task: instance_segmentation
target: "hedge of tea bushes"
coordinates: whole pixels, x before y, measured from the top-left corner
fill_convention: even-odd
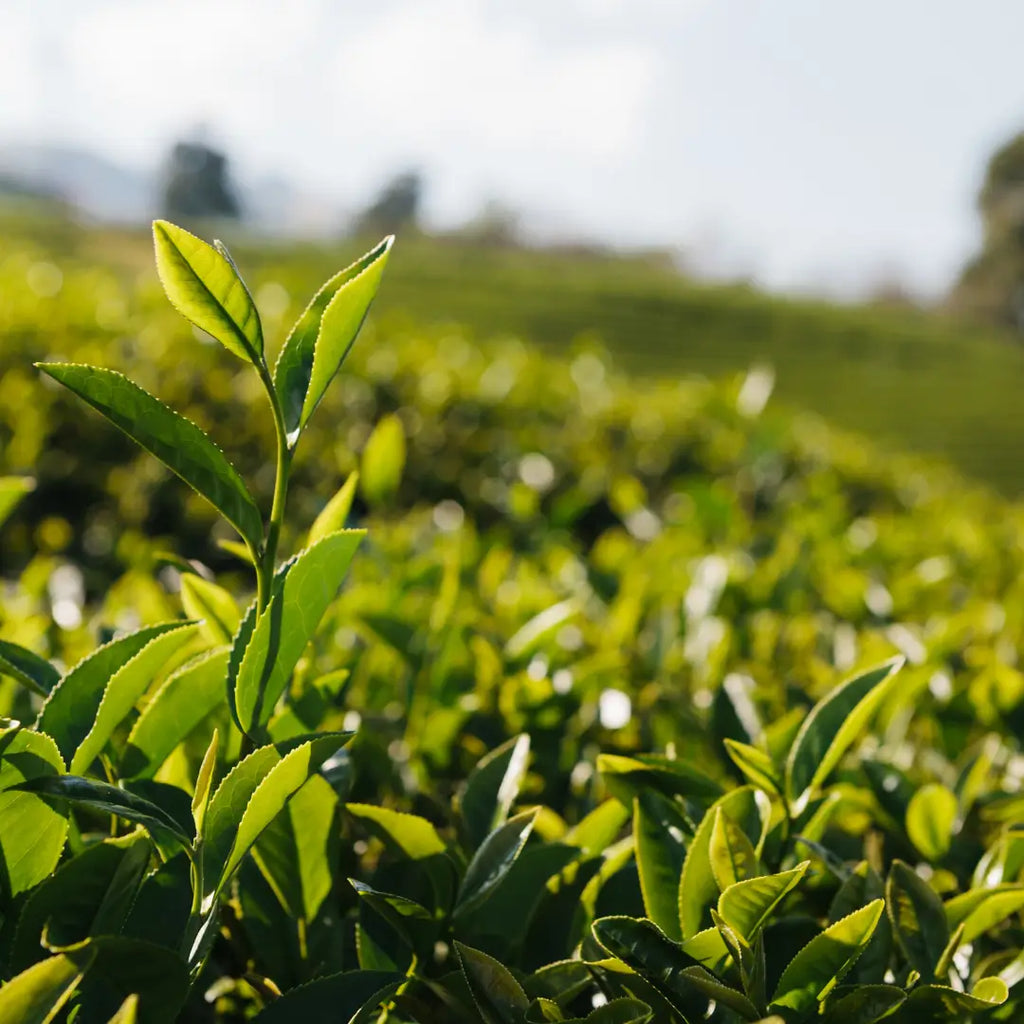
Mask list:
[[[763,368],[731,381],[628,382],[592,344],[562,362],[538,356],[517,339],[487,341],[390,317],[372,321],[313,423],[291,497],[286,546],[298,551],[314,516],[353,469],[362,481],[349,521],[370,531],[343,592],[319,628],[274,719],[275,740],[321,731],[357,731],[318,799],[296,810],[242,869],[214,953],[188,1008],[227,1020],[330,1010],[361,991],[352,1015],[398,994],[391,1021],[678,1020],[844,1020],[1014,1019],[1022,954],[1021,731],[1024,681],[1020,672],[1022,524],[1019,510],[949,472],[764,405],[772,382]],[[4,261],[3,473],[34,469],[38,484],[5,526],[0,637],[35,651],[62,672],[106,638],[183,616],[182,579],[216,578],[240,615],[253,587],[244,567],[222,548],[207,509],[94,416],[41,384],[29,362],[50,355],[120,367],[208,428],[267,497],[261,401],[222,353],[183,330],[149,284],[69,262],[57,280],[35,257],[13,254]],[[216,707],[167,756],[158,781],[190,791],[214,729],[231,729]],[[0,684],[0,714],[31,722],[39,703],[8,674]],[[304,875],[297,858],[304,812],[316,825],[318,870]],[[60,854],[67,873],[99,838],[86,814],[86,838]],[[841,679],[899,654],[907,663],[877,672],[838,692]],[[120,821],[112,865],[143,841]],[[112,736],[110,770],[127,772],[125,736]],[[122,925],[131,941],[155,939],[130,913]],[[177,885],[169,868],[146,892]]]

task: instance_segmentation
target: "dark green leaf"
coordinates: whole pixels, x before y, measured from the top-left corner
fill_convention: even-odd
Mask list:
[[[46,955],[41,940],[45,930],[51,943],[60,946],[72,945],[91,936],[118,933],[133,902],[151,853],[151,845],[141,832],[118,839],[109,839],[90,847],[64,864],[49,878],[33,890],[20,914],[10,955],[12,970],[23,970]]]
[[[354,970],[326,976],[291,990],[265,1008],[257,1017],[258,1024],[354,1024],[362,1019],[362,1011],[375,1009],[391,997],[404,979],[397,973],[382,971]]]
[[[190,840],[174,817],[152,802],[142,797],[107,783],[69,775],[53,775],[40,777],[21,783],[20,790],[90,808],[97,811],[114,815],[143,826],[156,835],[170,837],[185,848],[191,845]]]
[[[262,542],[262,517],[244,482],[222,452],[200,428],[115,371],[84,365],[38,363],[39,368],[75,393],[162,462],[208,501],[231,523],[252,548],[258,549]]]
[[[511,807],[517,796],[527,768],[530,746],[529,736],[523,734],[508,741],[487,754],[476,766],[468,777],[459,805],[471,849],[476,849],[492,831],[506,821]]]
[[[59,681],[60,677],[59,672],[50,663],[33,652],[8,641],[0,640],[0,675],[8,675],[41,696],[46,697]]]
[[[845,752],[866,726],[888,692],[888,683],[903,664],[904,658],[898,657],[845,682],[832,691],[813,708],[803,723],[790,749],[786,765],[786,792],[798,815],[810,794],[823,783],[837,765]]]
[[[484,953],[456,941],[455,945],[465,977],[474,1001],[486,1024],[521,1024],[529,1003],[526,994],[510,972],[496,960]]]
[[[910,964],[919,972],[924,980],[929,981],[934,977],[934,970],[949,940],[950,934],[943,906],[935,891],[908,865],[898,859],[892,865],[886,887],[886,904],[896,940]]]
[[[473,856],[463,877],[456,904],[456,913],[465,912],[482,902],[504,877],[520,854],[533,829],[538,811],[530,811],[515,816],[490,833]]]
[[[679,909],[679,882],[686,853],[679,813],[672,802],[655,791],[641,792],[634,802],[633,830],[635,854],[642,894],[647,915],[670,939],[677,942],[682,940]]]

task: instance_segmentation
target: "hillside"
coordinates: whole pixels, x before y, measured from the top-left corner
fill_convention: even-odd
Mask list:
[[[857,430],[885,444],[943,457],[968,474],[1014,496],[1024,491],[1018,453],[1024,448],[1024,419],[1018,395],[1024,383],[1024,351],[1001,337],[922,312],[879,307],[849,307],[770,296],[745,287],[694,283],[654,260],[490,248],[422,237],[403,237],[393,253],[388,287],[375,310],[375,316],[406,316],[425,325],[458,324],[478,338],[513,334],[553,351],[567,351],[581,335],[602,341],[620,368],[647,377],[719,376],[765,362],[776,370],[776,397],[790,406],[816,412],[847,429]],[[149,235],[140,231],[84,230],[54,223],[7,224],[9,260],[41,259],[109,267],[119,280],[152,282]],[[279,303],[303,294],[311,280],[321,280],[360,249],[356,241],[329,247],[309,245],[268,247],[241,239],[232,245],[254,270],[257,288],[272,282],[284,286],[266,293]]]

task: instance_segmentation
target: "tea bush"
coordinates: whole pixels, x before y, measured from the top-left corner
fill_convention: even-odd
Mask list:
[[[417,336],[397,322],[366,332],[343,380],[328,388],[359,330],[389,254],[388,241],[326,283],[270,361],[262,321],[227,252],[160,222],[155,230],[160,278],[173,305],[238,359],[196,343],[136,365],[135,344],[78,330],[74,359],[125,364],[162,396],[211,402],[200,418],[239,460],[240,474],[202,430],[111,369],[48,361],[41,368],[173,470],[232,529],[209,544],[210,515],[178,497],[185,489],[117,449],[101,416],[65,411],[75,436],[47,436],[57,397],[24,375],[4,387],[35,400],[7,420],[8,452],[39,454],[40,487],[9,477],[0,487],[0,510],[24,496],[7,534],[23,571],[4,586],[0,648],[0,914],[0,1020],[21,1021],[323,1020],[416,1022],[877,1021],[1016,1019],[1024,953],[1019,730],[1022,536],[1019,513],[944,471],[880,453],[811,422],[763,414],[770,382],[763,370],[735,383],[628,387],[590,350],[558,370],[513,343],[479,351],[456,332]],[[75,448],[94,481],[93,499],[71,509],[55,496]],[[38,332],[39,306],[7,303],[10,337],[20,314]],[[351,474],[328,501],[326,485],[339,471]]]

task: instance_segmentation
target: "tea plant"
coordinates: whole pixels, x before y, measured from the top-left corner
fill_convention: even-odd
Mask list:
[[[349,594],[336,598],[364,533],[345,528],[355,500],[355,474],[322,509],[295,556],[280,558],[295,451],[362,324],[389,255],[390,238],[322,287],[288,335],[271,369],[256,307],[227,252],[160,221],[155,228],[158,273],[173,306],[250,368],[269,405],[275,448],[272,500],[266,519],[243,478],[201,429],[116,372],[92,366],[46,362],[41,367],[182,477],[239,535],[224,546],[250,569],[255,596],[244,610],[227,588],[175,555],[184,614],[114,636],[67,671],[14,642],[0,641],[0,674],[17,682],[26,724],[6,720],[0,733],[0,1021],[228,1020],[488,1024],[780,1021],[784,1024],[1015,1018],[1024,963],[1024,867],[1017,745],[1008,730],[984,735],[982,695],[913,726],[929,677],[893,658],[822,694],[820,663],[804,650],[799,666],[818,666],[813,676],[779,683],[787,664],[759,665],[760,680],[720,672],[725,656],[712,642],[680,652],[676,604],[696,636],[727,585],[710,561],[699,562],[682,594],[664,571],[699,552],[693,531],[722,532],[710,497],[685,530],[636,546],[619,530],[599,536],[587,562],[540,530],[539,508],[520,491],[518,547],[447,537],[392,518]],[[783,524],[772,523],[779,549],[753,570],[748,590],[730,595],[737,647],[764,645],[767,627],[807,633],[791,578],[802,566]],[[363,495],[383,507],[394,499],[405,451],[400,420],[383,418],[363,452]],[[550,677],[560,629],[578,620],[604,642],[557,683]],[[627,685],[639,708],[628,729],[596,721],[592,691]],[[512,632],[491,592],[513,581],[541,606]],[[621,478],[608,492],[623,516],[650,511]],[[830,589],[834,559],[823,558],[821,591],[826,606],[849,607],[843,584]],[[566,489],[552,510],[572,524],[581,495]],[[345,635],[355,624],[381,640],[355,652]],[[572,595],[552,603],[551,574],[575,581]],[[516,550],[535,554],[513,576]],[[25,489],[0,481],[0,496]]]

